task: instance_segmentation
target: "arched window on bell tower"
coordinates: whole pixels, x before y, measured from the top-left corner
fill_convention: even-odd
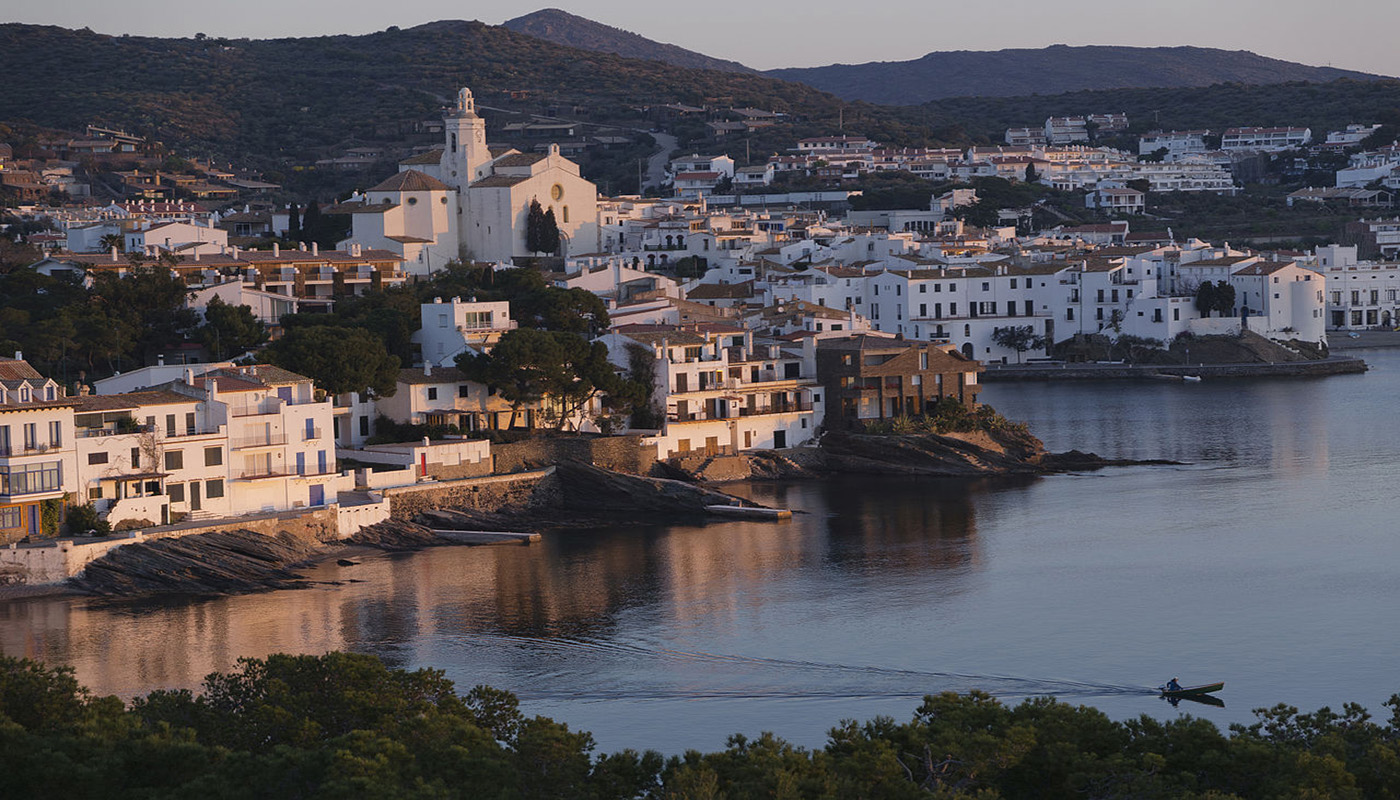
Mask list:
[[[454,133],[450,133],[450,146],[451,152],[456,153],[457,151],[457,135],[454,131]]]

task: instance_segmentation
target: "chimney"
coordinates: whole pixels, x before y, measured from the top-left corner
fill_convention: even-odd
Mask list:
[[[196,247],[193,253],[193,260],[196,262],[200,261],[200,251],[198,247]]]
[[[23,361],[23,355],[22,351],[16,350],[14,353],[14,360],[19,361]]]
[[[118,249],[116,246],[112,246],[110,253],[112,262],[118,262]]]
[[[425,359],[424,369],[423,369],[425,377],[430,377],[432,373],[432,365],[431,361],[426,361]]]
[[[159,354],[157,361],[158,361],[157,366],[165,366],[165,357],[163,354]]]
[[[280,244],[274,241],[273,246],[273,252],[274,258],[280,257]]]
[[[311,244],[311,251],[312,255],[319,255],[319,246],[317,242],[313,241]]]

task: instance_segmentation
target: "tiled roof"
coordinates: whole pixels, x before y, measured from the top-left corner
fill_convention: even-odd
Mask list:
[[[408,385],[421,385],[455,383],[460,383],[468,380],[461,370],[454,367],[433,367],[430,375],[425,373],[423,368],[413,368],[401,369],[396,382]]]
[[[435,149],[405,159],[399,162],[400,165],[412,166],[421,165],[436,165],[440,163],[444,150],[440,149]]]
[[[80,413],[137,408],[147,406],[197,403],[199,399],[165,390],[154,390],[111,395],[89,395],[76,398],[76,411]]]
[[[409,192],[432,191],[450,191],[450,187],[418,170],[403,170],[368,190],[374,192]]]
[[[480,188],[506,188],[514,186],[529,179],[529,176],[494,175],[475,182],[470,185],[471,189]]]
[[[42,375],[24,360],[18,360],[10,358],[0,358],[0,380],[14,380],[43,379]]]
[[[493,162],[493,166],[502,168],[521,167],[531,166],[538,162],[548,158],[547,154],[541,153],[513,153],[497,159]]]

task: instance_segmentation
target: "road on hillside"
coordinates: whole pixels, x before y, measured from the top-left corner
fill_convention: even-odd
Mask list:
[[[662,187],[666,178],[666,169],[669,165],[670,159],[678,144],[678,139],[674,135],[658,132],[649,132],[655,140],[659,149],[648,159],[647,177],[645,182],[646,186]],[[644,192],[645,185],[641,188]]]

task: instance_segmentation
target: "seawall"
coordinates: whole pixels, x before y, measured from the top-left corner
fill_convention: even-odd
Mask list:
[[[989,366],[979,379],[985,383],[1031,381],[1092,380],[1160,380],[1190,376],[1213,379],[1271,377],[1321,377],[1335,375],[1365,373],[1369,368],[1363,359],[1350,357],[1333,357],[1324,360],[1265,363],[1163,365],[1094,364],[1020,365]]]

